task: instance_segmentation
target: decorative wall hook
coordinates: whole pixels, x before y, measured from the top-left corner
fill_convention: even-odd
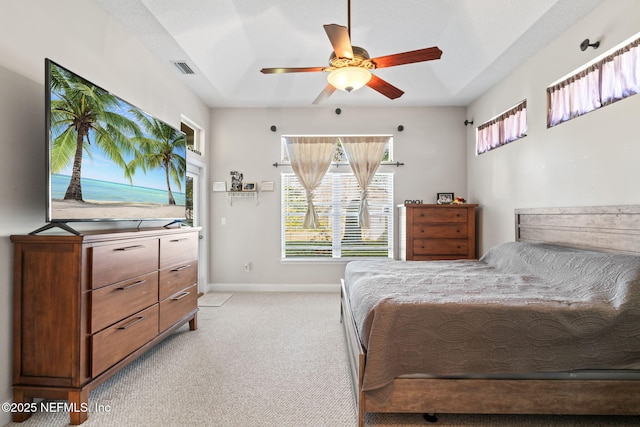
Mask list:
[[[590,43],[589,39],[585,39],[580,45],[580,47],[581,51],[585,51],[588,47],[592,47],[595,49],[597,49],[599,47],[600,43],[599,41],[593,42],[595,43]]]

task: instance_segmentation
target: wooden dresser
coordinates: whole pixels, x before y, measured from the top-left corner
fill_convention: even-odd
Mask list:
[[[400,260],[436,260],[459,259],[476,259],[476,209],[478,205],[472,204],[450,204],[446,205],[426,204],[408,204],[399,206],[399,220]]]
[[[86,420],[91,409],[88,405],[89,392],[188,321],[191,330],[197,329],[198,228],[156,228],[152,229],[88,232],[80,236],[64,235],[12,235],[11,240],[14,244],[13,362],[13,403],[32,404],[34,398],[67,400],[71,424],[80,424]],[[32,410],[13,413],[14,422],[27,420]]]

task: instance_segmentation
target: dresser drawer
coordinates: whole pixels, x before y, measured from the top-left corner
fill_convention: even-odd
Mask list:
[[[468,240],[448,239],[443,239],[425,240],[421,239],[419,240],[414,240],[413,249],[414,254],[419,255],[456,255],[465,256],[468,254],[469,246]]]
[[[438,239],[443,238],[466,239],[468,235],[468,227],[466,223],[461,223],[459,224],[418,224],[413,226],[412,231],[414,239],[424,239],[431,238]]]
[[[197,308],[197,285],[195,285],[183,290],[160,302],[160,309],[159,332],[162,332],[183,317]]]
[[[91,339],[92,343],[91,350],[92,359],[91,372],[91,376],[95,377],[149,341],[156,337],[158,333],[158,323],[159,313],[158,304],[155,305],[133,315],[94,335]]]
[[[198,234],[194,232],[193,233],[162,237],[160,240],[160,268],[162,269],[166,267],[182,263],[194,259],[198,258]]]
[[[467,223],[467,209],[457,208],[437,207],[439,208],[425,208],[415,209],[413,213],[413,220],[414,224],[421,223]]]
[[[90,288],[94,289],[99,287],[142,275],[158,269],[158,261],[159,239],[148,239],[146,240],[132,240],[124,241],[111,245],[97,246],[90,248],[91,261],[90,265],[91,271],[91,279]]]
[[[164,269],[160,271],[159,284],[159,300],[161,301],[178,292],[197,283],[198,277],[198,264],[196,258],[188,262]]]
[[[128,316],[152,305],[158,301],[158,271],[99,288],[95,290],[91,293],[91,322],[90,333],[94,333]]]

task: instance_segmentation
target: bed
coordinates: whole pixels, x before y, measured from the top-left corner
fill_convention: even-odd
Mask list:
[[[640,415],[640,206],[565,207],[515,210],[515,241],[493,247],[479,260],[437,261],[356,261],[348,264],[342,281],[341,318],[344,328],[358,415],[358,425],[363,426],[366,412],[543,414],[599,414]]]

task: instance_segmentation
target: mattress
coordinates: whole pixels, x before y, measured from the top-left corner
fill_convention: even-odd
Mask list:
[[[387,387],[395,378],[406,375],[425,374],[435,377],[475,376],[480,377],[516,376],[586,370],[640,370],[640,257],[600,253],[539,244],[513,242],[496,246],[479,260],[435,261],[355,261],[347,264],[344,277],[345,287],[361,342],[367,353],[363,385],[364,392]]]

